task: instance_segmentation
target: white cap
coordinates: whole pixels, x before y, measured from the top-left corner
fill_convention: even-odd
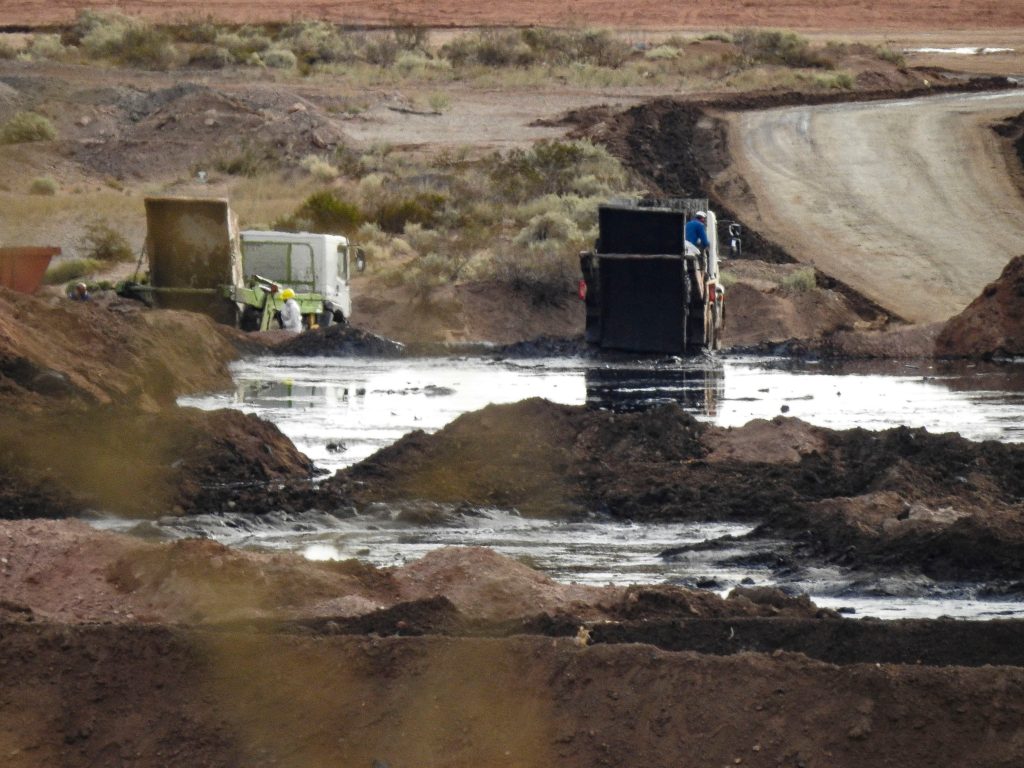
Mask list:
[[[695,217],[700,218],[707,218],[707,215],[705,211],[698,211],[695,213]]]

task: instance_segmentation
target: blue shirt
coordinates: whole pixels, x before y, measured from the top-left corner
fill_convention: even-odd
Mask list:
[[[702,249],[710,247],[705,224],[698,219],[694,218],[685,224],[685,240]]]

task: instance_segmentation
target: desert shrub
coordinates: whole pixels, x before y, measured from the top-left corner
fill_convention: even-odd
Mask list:
[[[244,62],[254,53],[261,53],[268,50],[271,46],[271,40],[267,37],[256,33],[244,35],[234,32],[228,32],[217,35],[215,45],[228,51],[237,62]]]
[[[445,202],[445,198],[441,195],[430,193],[421,193],[411,198],[386,200],[376,209],[373,217],[383,231],[397,234],[403,232],[408,224],[417,224],[427,227],[433,226],[436,222],[439,213]]]
[[[536,305],[560,305],[572,294],[578,271],[576,256],[568,257],[562,253],[543,248],[515,252],[505,251],[496,255],[491,264],[491,278],[526,296]]]
[[[788,290],[796,292],[807,292],[815,289],[817,285],[816,273],[813,267],[806,267],[796,270],[783,278],[781,282],[782,287]]]
[[[207,164],[220,172],[234,176],[241,176],[251,178],[261,175],[280,166],[281,162],[279,154],[270,147],[257,142],[246,141],[241,144],[230,154],[223,154],[216,157]]]
[[[728,43],[733,43],[733,37],[726,33],[715,32],[704,35],[699,39],[703,41],[716,41]]]
[[[174,38],[179,41],[196,44],[214,44],[221,31],[220,27],[211,21],[207,21],[182,25],[173,30]]]
[[[129,28],[123,37],[116,57],[123,63],[142,68],[156,70],[166,70],[172,66],[176,58],[176,52],[166,31],[149,25],[141,23]]]
[[[357,206],[340,199],[333,193],[329,191],[315,192],[307,198],[296,212],[295,216],[299,219],[309,222],[312,226],[313,231],[322,232],[330,232],[349,233],[357,229],[364,219],[363,215]]]
[[[0,143],[12,144],[54,140],[57,136],[57,132],[50,120],[44,116],[33,112],[18,112],[0,128]]]
[[[427,51],[429,42],[429,30],[425,27],[414,24],[398,24],[392,30],[392,35],[395,42],[399,49],[405,51]]]
[[[584,141],[561,142],[544,140],[539,142],[528,150],[514,149],[503,155],[493,155],[487,162],[489,176],[496,189],[507,199],[518,202],[544,194],[564,195],[576,191],[576,184],[582,177],[591,176],[613,187],[620,187],[625,184],[626,176],[621,164],[603,148]],[[593,179],[588,185],[593,186]]]
[[[904,55],[900,52],[888,46],[879,46],[875,51],[875,55],[881,60],[895,65],[900,68],[904,68],[907,64]]]
[[[126,262],[134,260],[134,253],[126,238],[102,219],[97,219],[86,226],[84,233],[79,244],[79,251],[88,259],[100,262]]]
[[[517,246],[526,247],[539,243],[551,242],[561,244],[580,241],[582,237],[581,233],[575,222],[563,213],[556,211],[548,211],[532,217],[527,225],[521,229],[513,241]]]
[[[440,92],[435,92],[428,95],[427,100],[428,104],[432,110],[439,113],[447,110],[450,106],[450,99],[447,94]]]
[[[140,19],[134,18],[112,11],[101,12],[86,10],[80,13],[69,34],[72,41],[79,43],[88,56],[109,58],[130,65],[148,69],[163,70],[168,68],[175,62],[176,54],[168,31],[154,26]]]
[[[718,281],[719,284],[726,288],[734,286],[737,282],[737,278],[735,274],[725,270],[721,270],[719,274]]]
[[[486,30],[460,36],[442,46],[439,54],[457,66],[476,64],[489,67],[526,67],[536,64],[552,65],[578,63],[611,68],[618,68],[630,57],[631,47],[609,32],[602,30],[562,31],[544,28],[530,28],[518,31],[500,30]]]
[[[18,53],[16,49],[5,41],[0,41],[0,60],[8,60],[16,58]]]
[[[812,50],[808,40],[790,32],[748,29],[738,32],[734,37],[734,41],[744,58],[752,63],[784,65],[791,67],[826,67],[831,64],[819,53]]]
[[[676,47],[668,45],[661,45],[644,52],[644,58],[650,60],[671,60],[680,57],[680,50]]]
[[[296,55],[291,50],[280,48],[271,48],[261,55],[262,63],[271,68],[278,69],[292,69],[296,67],[297,61]]]
[[[316,155],[308,155],[301,160],[300,165],[305,171],[315,178],[321,181],[330,181],[336,178],[339,173],[338,169],[327,160]]]
[[[226,49],[215,45],[202,45],[193,50],[188,57],[188,64],[192,66],[210,69],[219,69],[228,66],[234,62],[234,58],[230,52]]]
[[[37,59],[41,59],[58,60],[64,57],[67,51],[61,40],[60,36],[56,34],[38,34],[33,36],[28,51],[32,58]]]
[[[396,62],[402,49],[392,37],[378,37],[367,42],[363,54],[365,58],[368,62],[385,68],[393,66]]]
[[[51,177],[46,176],[44,177],[37,177],[32,180],[29,187],[29,193],[35,195],[51,196],[56,194],[59,188],[57,181]]]
[[[301,60],[308,65],[356,60],[365,44],[365,40],[349,35],[342,35],[338,29],[332,25],[321,21],[293,23],[284,29],[278,39],[278,44],[288,48]]]
[[[425,301],[434,289],[454,279],[447,259],[436,253],[431,253],[419,258],[402,268],[402,282],[411,288],[416,300]]]
[[[44,276],[44,283],[48,285],[60,284],[97,272],[103,267],[103,263],[96,260],[85,258],[76,258],[62,261],[49,267]]]
[[[439,54],[456,66],[475,64],[492,67],[515,66],[527,66],[536,60],[532,50],[521,38],[519,33],[511,31],[489,29],[460,36],[442,46]]]

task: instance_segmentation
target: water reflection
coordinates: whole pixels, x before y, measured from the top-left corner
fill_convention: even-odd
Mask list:
[[[321,468],[332,471],[363,459],[412,430],[436,431],[462,414],[488,405],[541,397],[559,403],[627,411],[673,401],[700,418],[724,426],[739,426],[753,419],[789,415],[824,427],[882,429],[904,424],[937,432],[957,432],[973,440],[1024,441],[1024,366],[961,366],[900,362],[840,365],[744,358],[609,362],[577,358],[498,360],[482,358],[404,359],[267,358],[236,363],[234,392],[180,400],[181,404],[207,408],[231,407],[258,414],[274,423]]]
[[[584,371],[587,405],[623,412],[643,410],[659,404],[675,403],[691,413],[712,418],[717,415],[718,403],[725,397],[725,371],[720,361],[711,361],[656,367],[605,367],[589,368]]]

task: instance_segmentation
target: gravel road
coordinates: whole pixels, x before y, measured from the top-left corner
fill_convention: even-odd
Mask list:
[[[963,309],[1013,256],[1024,254],[1024,198],[1010,176],[1001,148],[989,126],[999,119],[1024,111],[1024,92],[1003,92],[907,100],[775,109],[730,115],[730,148],[745,184],[730,184],[723,194],[739,215],[798,259],[842,280],[901,317],[918,322],[943,320]]]

